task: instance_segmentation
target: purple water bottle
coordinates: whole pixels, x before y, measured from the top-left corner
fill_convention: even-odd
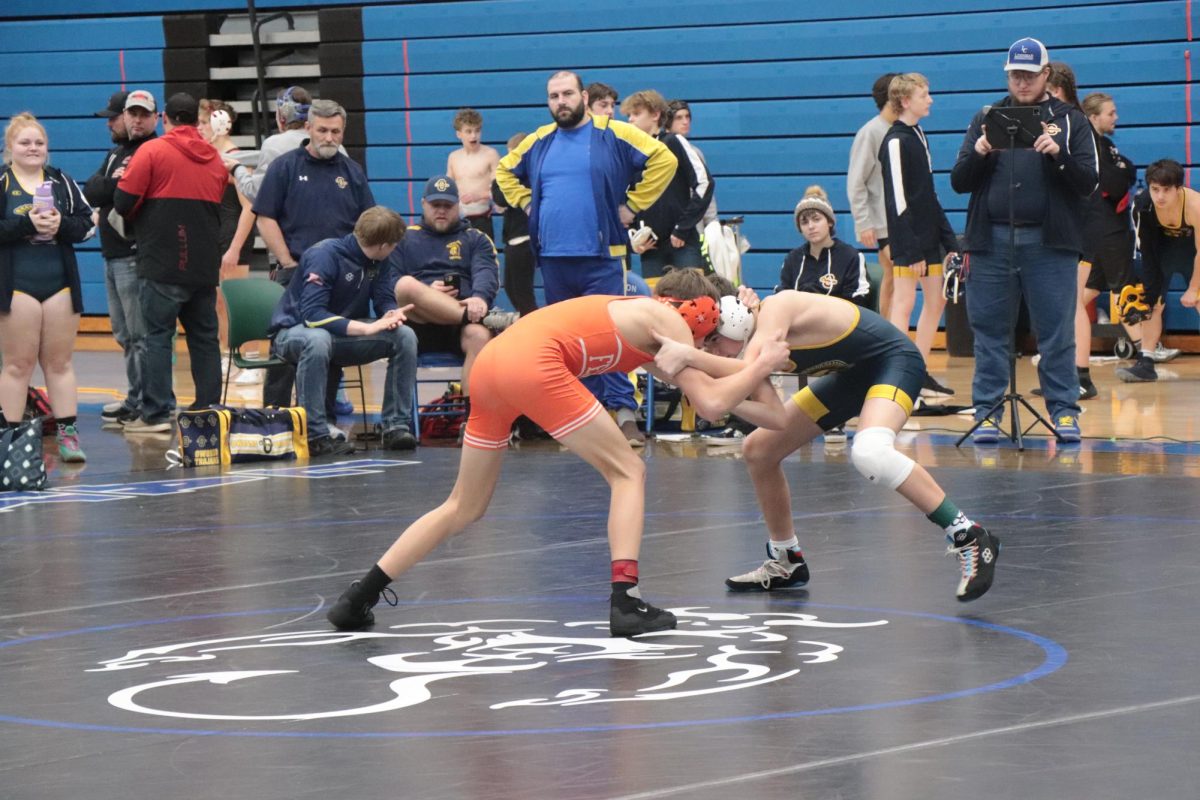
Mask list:
[[[36,187],[33,197],[32,212],[45,213],[56,208],[53,195],[53,187],[51,181],[45,181]],[[37,234],[30,240],[35,243],[48,243],[54,240],[53,236],[42,234]]]

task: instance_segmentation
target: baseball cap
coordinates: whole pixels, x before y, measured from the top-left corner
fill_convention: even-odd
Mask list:
[[[165,116],[173,122],[194,125],[198,122],[199,102],[189,94],[181,92],[173,95],[168,99],[164,111]]]
[[[125,107],[128,93],[124,91],[119,91],[112,94],[109,99],[107,106],[103,109],[94,113],[95,116],[110,119],[121,115]]]
[[[1016,71],[1039,72],[1050,62],[1048,51],[1042,42],[1033,38],[1022,38],[1014,43],[1009,49],[1005,66],[1005,71]]]
[[[431,201],[439,200],[456,203],[460,202],[456,182],[451,178],[445,175],[436,175],[427,181],[422,198]]]
[[[128,93],[127,97],[124,104],[124,109],[128,109],[136,107],[144,109],[153,113],[156,111],[156,104],[153,96],[149,91],[139,89]]]

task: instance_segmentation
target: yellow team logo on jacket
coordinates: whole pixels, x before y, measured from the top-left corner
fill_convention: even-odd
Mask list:
[[[819,282],[823,289],[827,291],[832,291],[837,285],[839,281],[838,281],[837,277],[830,273],[826,273],[820,277]]]
[[[347,188],[349,184],[347,180],[343,176],[339,176],[335,178],[335,182],[339,189],[343,189]]]
[[[1061,128],[1055,123],[1049,123],[1044,131],[1052,136],[1056,136],[1061,132]]]
[[[462,259],[461,251],[462,249],[462,241],[456,240],[451,242],[447,243],[446,247],[448,252],[448,258],[453,261],[460,260]]]

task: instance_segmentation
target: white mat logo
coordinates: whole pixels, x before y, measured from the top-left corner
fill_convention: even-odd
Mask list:
[[[693,607],[673,609],[679,619],[679,629],[634,640],[608,638],[606,621],[560,623],[552,620],[488,619],[446,623],[413,623],[370,632],[307,632],[222,638],[133,650],[88,672],[111,672],[166,665],[189,671],[116,691],[107,698],[110,704],[123,710],[157,716],[203,720],[256,721],[308,720],[384,713],[419,705],[434,697],[429,685],[442,681],[489,677],[500,695],[507,691],[511,696],[490,704],[491,710],[535,706],[575,706],[602,703],[669,700],[737,691],[785,680],[801,672],[800,666],[834,662],[844,648],[829,642],[794,638],[803,631],[863,628],[887,625],[887,619],[862,622],[828,622],[806,613],[728,613]],[[217,707],[222,698],[195,691],[201,687],[219,688],[243,681],[285,680],[302,672],[298,669],[248,669],[193,671],[184,665],[214,665],[220,660],[244,663],[248,658],[265,657],[276,665],[282,655],[294,665],[308,648],[369,642],[372,652],[393,644],[399,652],[366,658],[369,665],[398,676],[386,685],[391,697],[361,706],[323,710],[280,709],[270,714],[223,714],[200,711]],[[640,685],[620,688],[581,686],[560,691],[552,697],[514,697],[500,678],[549,666],[602,661],[661,661],[666,669]],[[307,702],[313,693],[274,693],[270,696],[294,696]],[[588,681],[605,672],[588,666]],[[335,658],[327,654],[314,660],[328,663]],[[454,690],[438,690],[443,699]],[[194,711],[177,705],[198,706]]]

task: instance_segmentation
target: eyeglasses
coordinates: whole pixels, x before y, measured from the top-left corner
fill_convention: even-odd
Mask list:
[[[1008,73],[1009,80],[1014,83],[1033,83],[1044,73],[1040,72],[1031,72],[1015,70]]]

